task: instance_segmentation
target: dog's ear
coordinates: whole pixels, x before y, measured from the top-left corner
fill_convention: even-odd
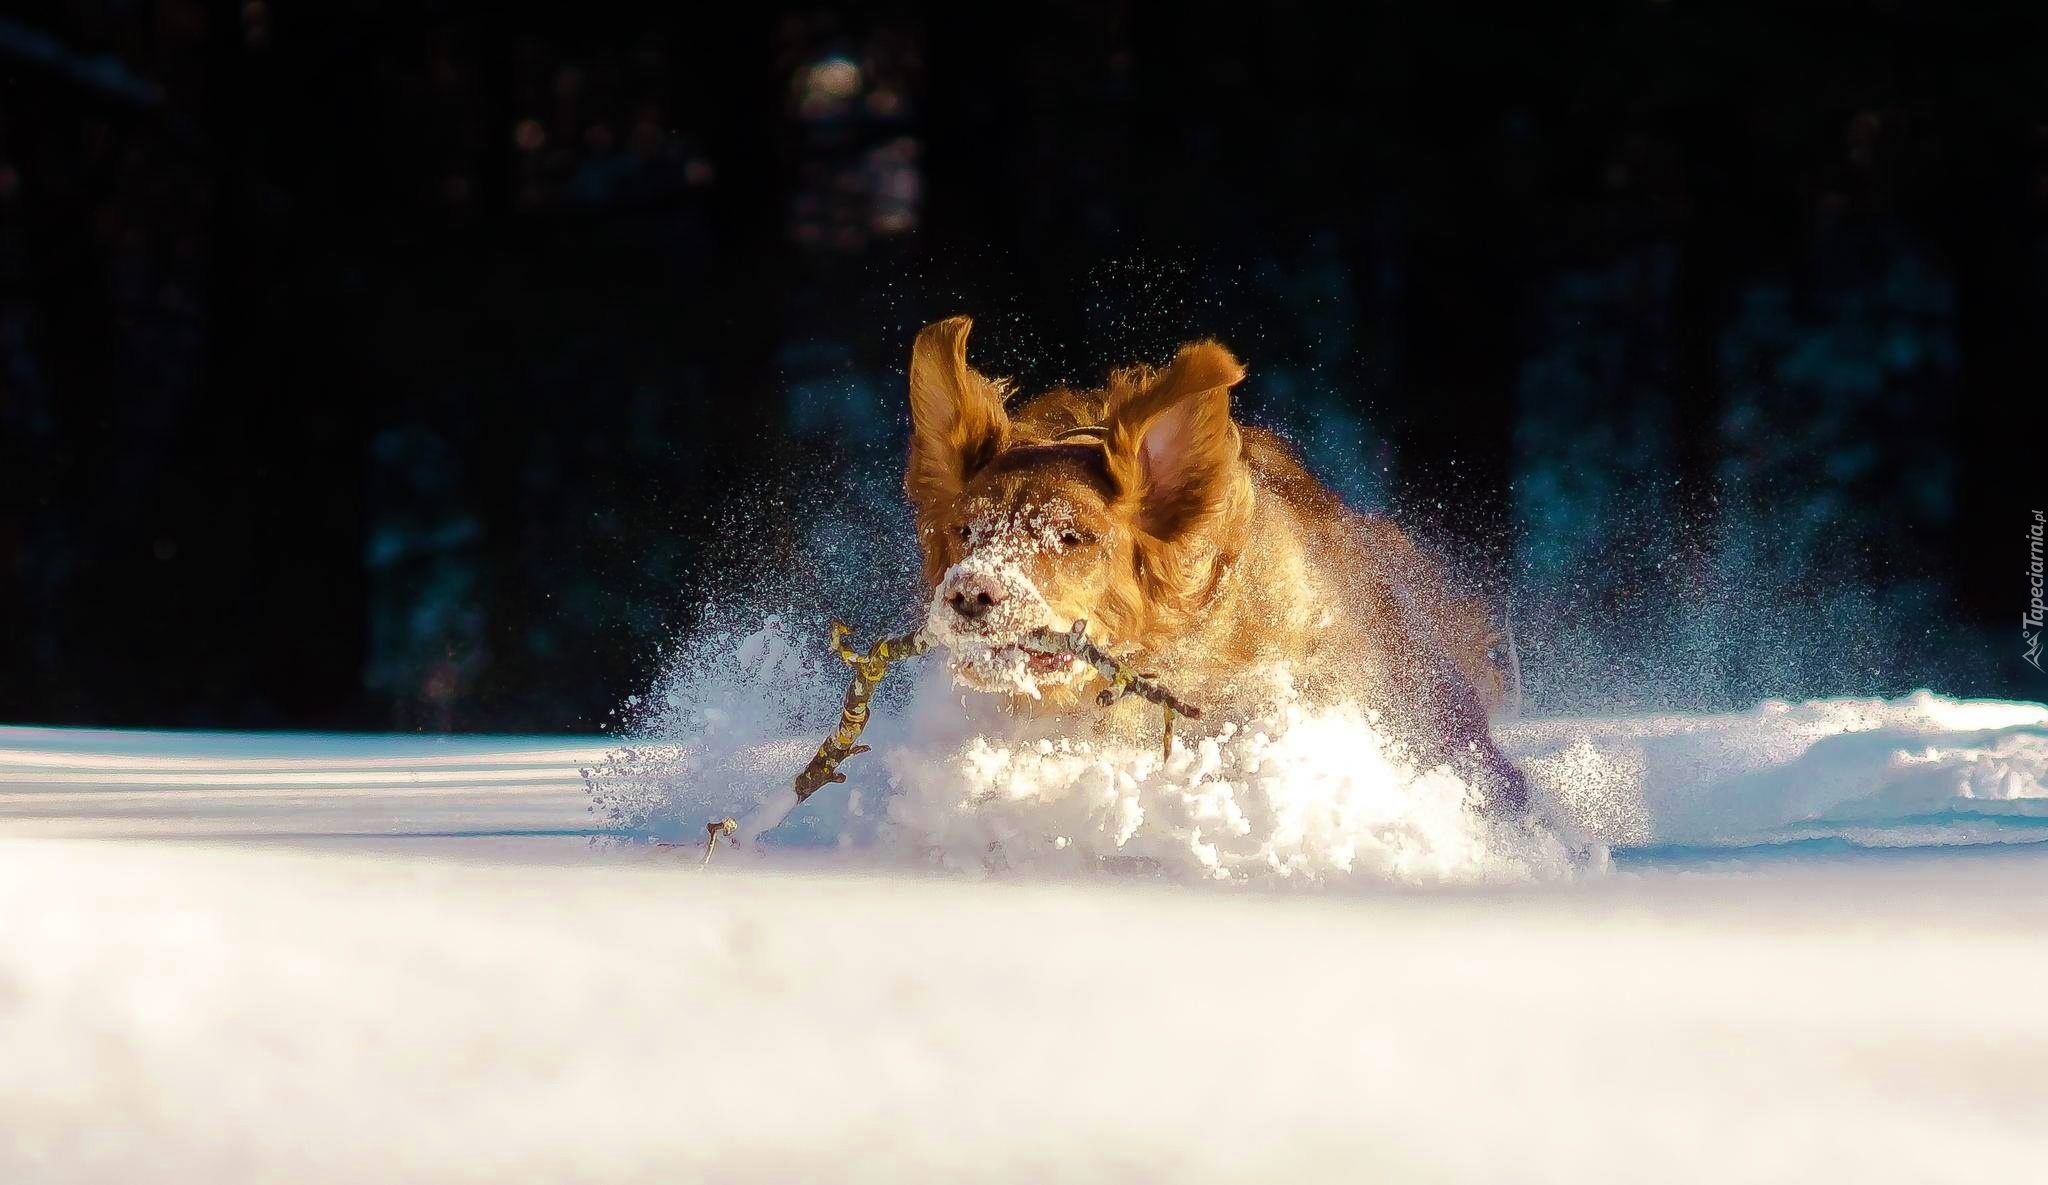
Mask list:
[[[966,362],[966,341],[973,321],[961,315],[932,324],[919,332],[913,347],[909,376],[912,429],[905,489],[918,509],[934,508],[959,494],[966,480],[995,457],[1009,434],[1009,419],[1003,408],[1003,387],[974,371]]]
[[[1110,409],[1106,445],[1111,475],[1123,497],[1138,501],[1139,527],[1155,538],[1171,540],[1199,528],[1224,504],[1240,458],[1240,435],[1229,414],[1229,389],[1244,378],[1244,368],[1226,348],[1211,340],[1185,345],[1167,368]]]

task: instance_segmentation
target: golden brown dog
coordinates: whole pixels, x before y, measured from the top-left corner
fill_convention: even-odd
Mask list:
[[[1387,519],[1353,512],[1312,477],[1276,435],[1232,421],[1229,398],[1245,370],[1228,350],[1211,340],[1188,345],[1163,369],[1136,367],[1113,372],[1100,390],[1054,389],[1007,411],[1008,384],[978,374],[966,361],[970,319],[956,316],[919,333],[909,369],[912,425],[907,482],[933,598],[928,623],[948,645],[955,679],[1007,695],[1021,711],[1070,711],[1096,690],[1081,664],[1026,653],[1014,644],[1027,631],[1087,620],[1090,636],[1214,715],[1250,693],[1244,674],[1285,663],[1299,692],[1317,703],[1349,698],[1376,710],[1424,766],[1449,763],[1478,788],[1488,811],[1519,811],[1527,801],[1523,781],[1490,740],[1486,715],[1502,698],[1502,678],[1490,655],[1496,636],[1481,605],[1453,591],[1443,574]]]

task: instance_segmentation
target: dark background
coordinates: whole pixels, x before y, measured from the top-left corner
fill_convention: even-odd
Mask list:
[[[2041,489],[2039,329],[2048,299],[2048,86],[2041,6],[1890,3],[1379,4],[715,5],[80,0],[5,10],[0,40],[0,720],[118,725],[587,730],[645,680],[718,589],[749,569],[856,581],[846,522],[898,556],[902,361],[918,324],[960,311],[977,315],[977,363],[1035,384],[1077,379],[1217,333],[1250,363],[1243,414],[1285,431],[1349,499],[1400,513],[1515,611],[1537,701],[1555,707],[1911,689],[2043,697],[2048,683],[2019,661],[2029,487]],[[819,543],[818,510],[838,512],[841,546]]]

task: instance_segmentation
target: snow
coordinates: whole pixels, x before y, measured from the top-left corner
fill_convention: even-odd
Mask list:
[[[1304,704],[1281,668],[1244,679],[1248,717],[1181,723],[1171,753],[1162,755],[1156,731],[1101,737],[1006,714],[998,697],[961,689],[943,663],[931,659],[884,684],[900,694],[878,701],[864,739],[876,752],[846,762],[847,788],[819,796],[764,838],[767,843],[847,846],[875,859],[973,872],[1072,873],[1114,868],[1183,881],[1319,887],[1396,884],[1523,883],[1601,875],[1609,848],[1757,848],[1819,842],[1883,846],[2048,839],[2048,707],[1959,701],[1923,692],[1901,698],[1762,704],[1746,712],[1513,721],[1496,730],[1504,750],[1528,771],[1538,812],[1535,821],[1486,822],[1464,808],[1472,790],[1448,769],[1421,766],[1356,706]],[[688,840],[710,819],[738,816],[744,843],[790,814],[789,779],[830,727],[846,674],[835,660],[806,661],[819,647],[779,644],[780,664],[759,662],[760,635],[736,643],[737,661],[700,660],[669,684],[664,707],[639,722],[638,740],[593,773],[598,818],[620,829]]]
[[[1893,700],[1841,699],[1794,704],[1771,700],[1748,712],[1708,715],[1669,714],[1613,719],[1521,722],[1507,730],[1508,748],[1556,798],[1575,802],[1583,824],[1612,843],[1744,846],[1828,839],[1870,846],[1928,843],[2033,842],[2048,819],[2048,708],[2040,704],[1953,700],[1922,691]]]
[[[1302,702],[1284,665],[1246,672],[1239,679],[1244,718],[1189,725],[1164,752],[1156,742],[1015,718],[985,692],[1038,698],[1040,684],[1090,675],[1087,665],[1068,659],[1057,673],[1037,674],[1013,640],[1040,626],[1064,629],[1018,562],[1033,552],[1056,548],[1071,509],[1024,507],[1009,523],[978,522],[971,535],[976,549],[941,578],[928,609],[925,631],[944,652],[943,673],[928,674],[886,751],[877,825],[842,827],[841,838],[957,869],[1076,872],[1115,866],[1177,878],[1320,884],[1355,879],[1417,883],[1553,879],[1603,867],[1605,854],[1573,828],[1480,820],[1465,807],[1473,789],[1446,768],[1421,768],[1386,737],[1375,714],[1350,704],[1314,705]],[[969,623],[945,604],[949,593],[962,580],[1003,594],[980,620]],[[739,828],[743,842],[780,823],[794,805],[794,795],[772,789]],[[799,678],[758,682],[752,716],[784,717],[786,697],[810,693]],[[667,737],[677,754],[703,753],[717,744],[687,727]],[[691,788],[692,779],[664,775],[651,790],[656,797]],[[742,669],[755,646],[750,638],[738,647]]]
[[[971,552],[941,575],[927,606],[924,629],[942,651],[941,659],[956,682],[982,691],[1039,698],[1042,687],[1084,679],[1092,673],[1085,664],[1071,658],[1051,671],[1034,669],[1031,655],[1016,645],[1016,640],[1039,627],[1066,632],[1074,621],[1058,617],[1023,567],[1035,555],[1062,550],[1061,535],[1068,529],[1074,514],[1072,507],[1056,499],[1048,506],[1027,505],[1002,518],[986,513],[968,523]],[[948,596],[965,580],[1000,592],[1000,599],[975,621],[969,623],[947,605]]]
[[[484,863],[246,847],[0,840],[0,900],[14,902],[0,972],[0,1179],[25,1182],[559,1180],[617,1181],[1312,1180],[2026,1180],[2044,1150],[2048,1019],[2025,999],[2048,969],[2043,865],[2007,859],[1720,879],[1629,875],[1595,886],[1449,895],[1280,898],[1134,885],[1005,884],[692,866],[694,862]]]
[[[1371,721],[1329,712],[1262,722],[1266,740],[1192,736],[1172,756],[1004,732],[942,682],[904,680],[847,786],[824,790],[775,833],[698,868],[697,853],[631,842],[746,809],[787,783],[837,699],[840,672],[809,662],[790,636],[737,648],[648,698],[674,734],[618,739],[256,736],[0,728],[0,1182],[861,1180],[1897,1181],[2030,1179],[2048,1147],[2048,1018],[2028,1002],[2048,954],[2048,707],[1931,696],[1764,704],[1744,712],[1516,721],[1502,742],[1530,771],[1552,823],[1517,845],[1448,813],[1449,775],[1340,751],[1372,735]],[[1578,843],[1613,845],[1611,863],[1577,859]]]
[[[1012,737],[990,730],[891,747],[884,758],[892,788],[879,838],[884,845],[952,868],[994,866],[1013,870],[1080,872],[1108,864],[1178,879],[1271,883],[1444,883],[1554,879],[1582,871],[1571,844],[1547,827],[1482,821],[1465,808],[1469,788],[1447,769],[1419,769],[1385,741],[1366,714],[1351,706],[1310,710],[1289,696],[1246,722],[1223,722],[1204,736],[1187,727],[1166,756],[1155,741]]]
[[[591,826],[576,768],[602,760],[609,745],[599,738],[514,738],[121,732],[100,730],[0,727],[0,835],[345,842],[444,839],[527,841],[551,835],[587,833]]]

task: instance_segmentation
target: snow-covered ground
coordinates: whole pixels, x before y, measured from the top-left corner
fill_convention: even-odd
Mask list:
[[[793,772],[809,745],[739,728],[711,761],[648,745],[621,776],[609,741],[209,735],[0,729],[0,1181],[1558,1180],[2026,1180],[2048,1155],[2048,1015],[2034,1003],[2047,966],[2048,708],[1924,696],[1763,706],[1749,712],[1514,722],[1502,732],[1573,845],[1613,845],[1613,859],[1545,864],[1499,837],[1401,816],[1455,792],[1386,756],[1366,776],[1324,767],[1293,732],[1157,756],[981,740],[903,765],[915,730],[879,721],[861,807],[831,788],[785,825],[786,844],[697,857],[605,833],[680,831]],[[1357,721],[1321,721],[1323,745],[1355,742]],[[698,780],[663,801],[645,795],[677,770]],[[593,813],[580,769],[612,796]]]

